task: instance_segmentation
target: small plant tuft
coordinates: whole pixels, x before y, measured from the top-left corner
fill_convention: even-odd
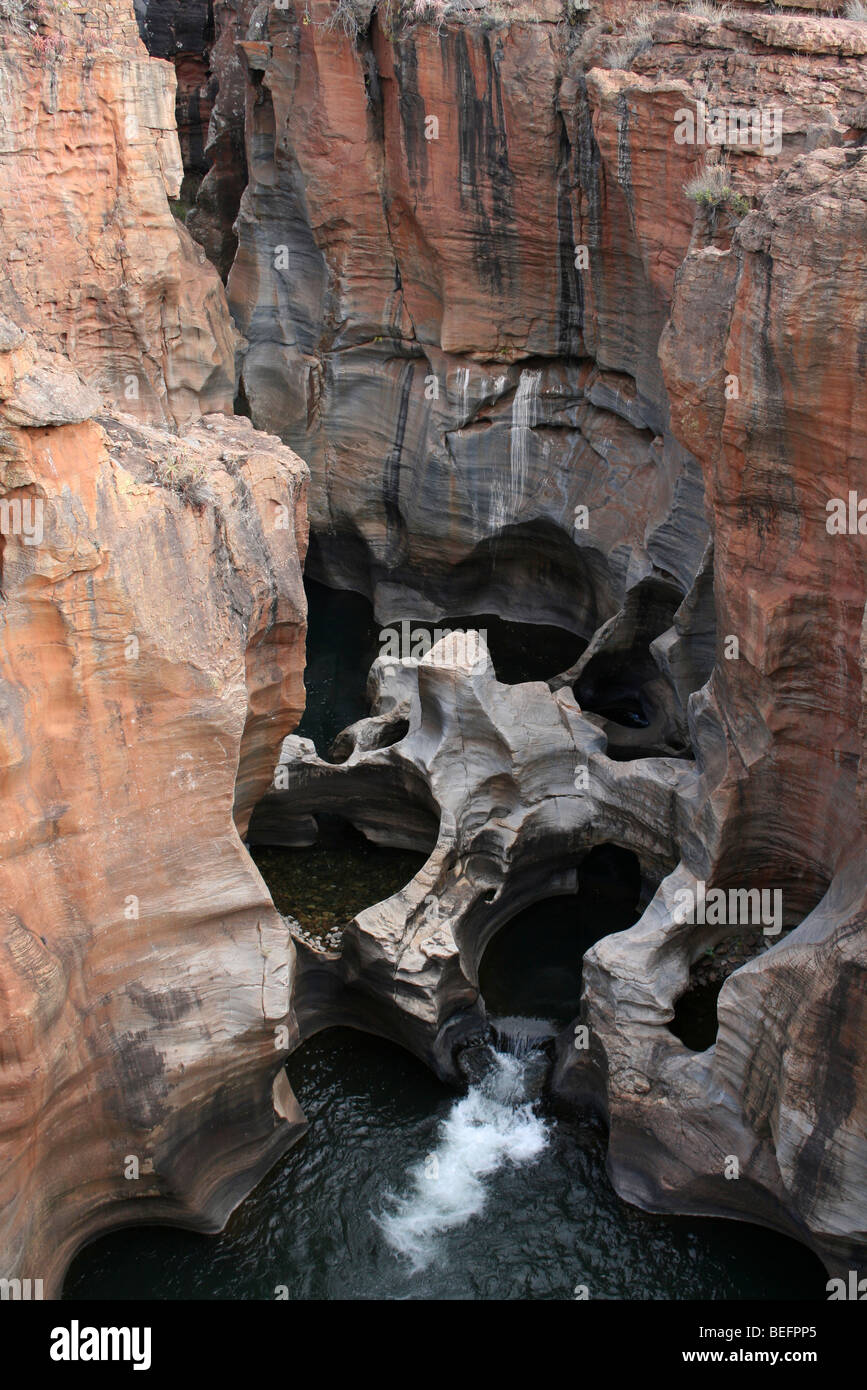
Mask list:
[[[608,50],[603,60],[605,67],[612,69],[627,70],[638,56],[649,49],[653,43],[653,27],[660,14],[660,8],[655,3],[648,5],[630,19],[626,27]]]
[[[729,170],[725,162],[707,163],[703,169],[683,186],[686,197],[707,213],[713,223],[721,211],[727,212],[732,220],[740,221],[751,209],[750,200],[732,187]]]
[[[712,22],[729,18],[733,11],[732,5],[728,3],[715,4],[708,0],[688,0],[683,8],[684,12],[692,17],[699,18]]]
[[[152,464],[154,480],[158,485],[166,487],[192,506],[201,507],[214,500],[213,494],[206,482],[206,474],[204,462],[194,459],[184,450],[178,449],[169,452],[166,458]]]
[[[68,50],[68,42],[65,37],[53,32],[43,35],[36,35],[33,40],[34,51],[38,57],[49,61],[63,58]]]
[[[323,21],[321,26],[324,30],[333,31],[339,29],[355,43],[361,31],[361,22],[352,0],[338,0],[330,15]]]

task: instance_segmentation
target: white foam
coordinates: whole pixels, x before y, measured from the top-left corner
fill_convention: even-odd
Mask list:
[[[425,1161],[410,1169],[411,1189],[407,1196],[386,1195],[386,1203],[392,1208],[377,1219],[390,1246],[409,1259],[415,1271],[424,1269],[435,1256],[437,1236],[462,1225],[483,1211],[487,1195],[486,1180],[508,1163],[520,1165],[536,1160],[548,1141],[547,1125],[534,1113],[533,1102],[527,1096],[527,1060],[499,1052],[492,1052],[490,1070],[455,1103],[440,1127],[437,1146]]]

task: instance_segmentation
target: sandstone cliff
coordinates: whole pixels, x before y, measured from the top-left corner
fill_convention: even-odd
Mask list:
[[[0,1134],[0,1259],[3,1275],[40,1279],[55,1292],[70,1257],[96,1230],[128,1221],[168,1219],[215,1230],[303,1124],[279,1065],[294,1033],[291,939],[241,841],[253,805],[270,783],[276,751],[302,711],[306,604],[300,577],[307,543],[305,466],[275,438],[220,412],[233,408],[237,338],[218,275],[169,210],[182,178],[171,65],[147,57],[129,5],[105,2],[87,8],[3,5],[0,255],[3,265],[0,328],[0,685],[3,805],[0,1068],[5,1105]]]
[[[306,542],[304,466],[288,450],[244,421],[211,414],[178,441],[125,415],[92,417],[100,403],[62,359],[40,352],[6,319],[0,321],[0,476],[3,513],[0,702],[3,710],[2,803],[2,1078],[6,1102],[0,1134],[0,1237],[4,1274],[43,1279],[53,1291],[77,1246],[105,1225],[162,1218],[215,1230],[302,1122],[283,1077],[271,1092],[294,1027],[290,991],[294,955],[289,935],[241,841],[251,806],[270,782],[276,749],[303,709],[304,598],[299,574]]]
[[[127,0],[105,0],[78,10],[46,0],[37,7],[20,2],[5,6],[0,21],[3,44],[0,72],[4,97],[0,114],[0,220],[2,226],[0,310],[33,333],[43,346],[68,355],[86,382],[121,409],[153,423],[183,424],[208,411],[233,411],[237,337],[227,312],[223,288],[211,264],[172,214],[166,198],[179,196],[183,174],[174,114],[176,79],[171,65],[148,58]]]
[[[650,1209],[746,1217],[798,1235],[835,1267],[864,1264],[867,1103],[863,1074],[865,935],[865,572],[863,536],[827,530],[827,501],[865,489],[867,297],[863,285],[867,25],[819,13],[830,6],[663,7],[642,31],[636,4],[459,6],[443,22],[405,23],[396,4],[352,5],[345,25],[327,0],[271,6],[144,4],[141,29],[164,61],[146,58],[128,7],[115,0],[82,14],[45,10],[35,39],[23,17],[8,20],[1,253],[8,269],[0,304],[32,337],[0,322],[4,501],[43,506],[44,540],[6,527],[2,556],[5,776],[3,1079],[12,1101],[0,1179],[2,1244],[10,1270],[56,1282],[70,1253],[97,1228],[144,1213],[215,1228],[302,1123],[278,1070],[280,1056],[329,1021],[355,1022],[398,1039],[450,1076],[455,1042],[482,1022],[476,969],[489,938],[524,902],[573,886],[579,854],[605,840],[635,851],[643,870],[643,918],[588,953],[581,1011],[589,1048],[561,1036],[554,1085],[562,1098],[601,1109],[610,1124],[610,1174],[623,1196]],[[291,737],[282,747],[288,790],[265,797],[272,760],[300,710],[304,469],[290,448],[310,462],[314,573],[371,595],[382,618],[475,612],[563,625],[589,645],[572,670],[510,689],[455,659],[374,671],[375,712],[343,737],[338,763]],[[238,838],[254,806],[258,833],[280,843],[315,809],[340,809],[375,838],[429,849],[429,863],[399,895],[358,915],[337,953],[295,947]],[[715,1046],[690,1052],[669,1027],[698,959],[725,943],[732,925],[678,921],[677,896],[699,884],[782,892],[786,935],[726,979]],[[673,130],[710,107],[778,113],[765,151],[727,137],[720,162]],[[652,732],[634,736],[591,709],[604,669],[642,695]],[[172,107],[178,80],[192,230],[227,280],[234,330],[218,275],[166,206],[183,181]],[[210,411],[232,408],[235,348],[254,426]]]
[[[865,1106],[857,1049],[865,960],[863,904],[864,823],[853,807],[863,758],[859,645],[866,593],[862,540],[827,533],[826,502],[862,485],[865,465],[863,227],[867,27],[811,6],[660,9],[642,31],[634,8],[503,5],[492,11],[453,10],[443,25],[401,22],[393,6],[356,6],[357,32],[334,24],[329,3],[256,11],[241,47],[247,71],[247,169],[228,299],[247,341],[241,376],[254,419],[292,443],[312,464],[313,570],[328,581],[369,592],[380,616],[486,612],[563,624],[591,643],[580,664],[551,685],[583,692],[589,662],[655,663],[670,715],[680,705],[699,776],[678,839],[681,861],[632,933],[599,945],[589,959],[583,1013],[595,1042],[585,1058],[565,1038],[556,1082],[564,1094],[602,1106],[611,1122],[611,1170],[620,1192],[648,1207],[751,1216],[799,1234],[831,1261],[861,1260],[867,1232],[863,1190]],[[719,1043],[692,1056],[667,1028],[695,961],[727,933],[678,927],[671,913],[677,888],[697,882],[782,890],[789,936],[733,976],[721,994]],[[766,113],[763,144],[727,133],[720,149],[673,138],[685,109],[696,122],[712,109]],[[472,979],[471,931],[452,925]],[[743,1181],[728,1182],[720,1154],[739,1157]],[[479,902],[457,915],[484,931]],[[684,186],[697,177],[708,191],[687,199]]]

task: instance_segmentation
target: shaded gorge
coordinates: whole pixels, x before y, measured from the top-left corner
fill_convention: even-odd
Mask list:
[[[648,1216],[620,1202],[606,1177],[604,1136],[578,1118],[554,1114],[533,1075],[501,1073],[487,1094],[459,1097],[404,1051],[370,1036],[335,1028],[314,1038],[289,1060],[288,1075],[311,1124],[307,1133],[233,1214],[225,1230],[215,1238],[164,1227],[115,1231],[78,1254],[65,1281],[64,1298],[259,1299],[572,1299],[582,1283],[594,1299],[824,1298],[825,1271],[812,1253],[785,1237],[742,1223]],[[408,1217],[410,1234],[402,1253],[387,1218]],[[472,1172],[486,1134],[490,1172]],[[473,1178],[483,1189],[483,1203],[463,1219],[448,1221],[478,1203]],[[454,1184],[453,1201],[433,1197],[444,1182]],[[525,1096],[508,1095],[511,1083]]]
[[[93,1299],[575,1299],[661,1299],[824,1298],[826,1273],[814,1255],[786,1237],[743,1223],[649,1216],[618,1199],[605,1172],[605,1135],[594,1120],[556,1108],[547,1089],[553,1038],[578,1012],[584,954],[600,938],[631,926],[653,892],[632,852],[607,843],[564,863],[543,862],[511,884],[510,907],[497,916],[495,888],[479,898],[478,978],[491,1029],[458,1055],[464,1089],[451,1089],[404,1049],[365,1033],[330,1027],[308,1039],[288,1061],[287,1072],[310,1127],[213,1238],[166,1226],[110,1232],[79,1253],[69,1270],[63,1297]],[[251,851],[281,911],[320,938],[404,886],[421,869],[436,837],[436,810],[423,799],[396,819],[386,781],[370,793],[364,809],[384,843],[373,844],[327,807],[301,808],[297,849],[258,841],[251,821]],[[308,708],[299,730],[336,761],[347,755],[336,735],[367,714],[366,672],[380,649],[380,630],[365,599],[309,583]],[[581,655],[581,641],[567,633],[487,618],[415,626],[484,627],[500,680],[551,678]],[[608,709],[630,723],[641,690],[597,666]],[[693,1046],[705,1037],[706,1020],[683,1033]],[[405,737],[405,721],[397,721],[388,737]]]
[[[577,867],[577,892],[534,901],[500,927],[485,949],[479,968],[479,987],[489,1014],[546,1019],[562,1028],[578,1013],[584,953],[602,937],[630,927],[640,914],[641,873],[637,858],[631,852],[612,845],[600,845],[589,852]]]

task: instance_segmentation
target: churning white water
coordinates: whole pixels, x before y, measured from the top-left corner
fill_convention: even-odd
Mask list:
[[[535,1161],[548,1143],[548,1127],[535,1111],[535,1102],[547,1061],[538,1049],[541,1038],[551,1036],[551,1029],[537,1020],[502,1020],[503,1025],[539,1024],[540,1028],[514,1030],[521,1039],[519,1057],[507,1050],[486,1049],[473,1068],[478,1073],[466,1095],[455,1101],[439,1128],[436,1148],[409,1172],[410,1189],[407,1195],[385,1194],[386,1210],[377,1219],[390,1247],[410,1260],[414,1272],[426,1268],[435,1256],[437,1237],[481,1214],[486,1202],[491,1177],[506,1164],[521,1165]],[[500,1047],[510,1047],[511,1030],[496,1033]]]

